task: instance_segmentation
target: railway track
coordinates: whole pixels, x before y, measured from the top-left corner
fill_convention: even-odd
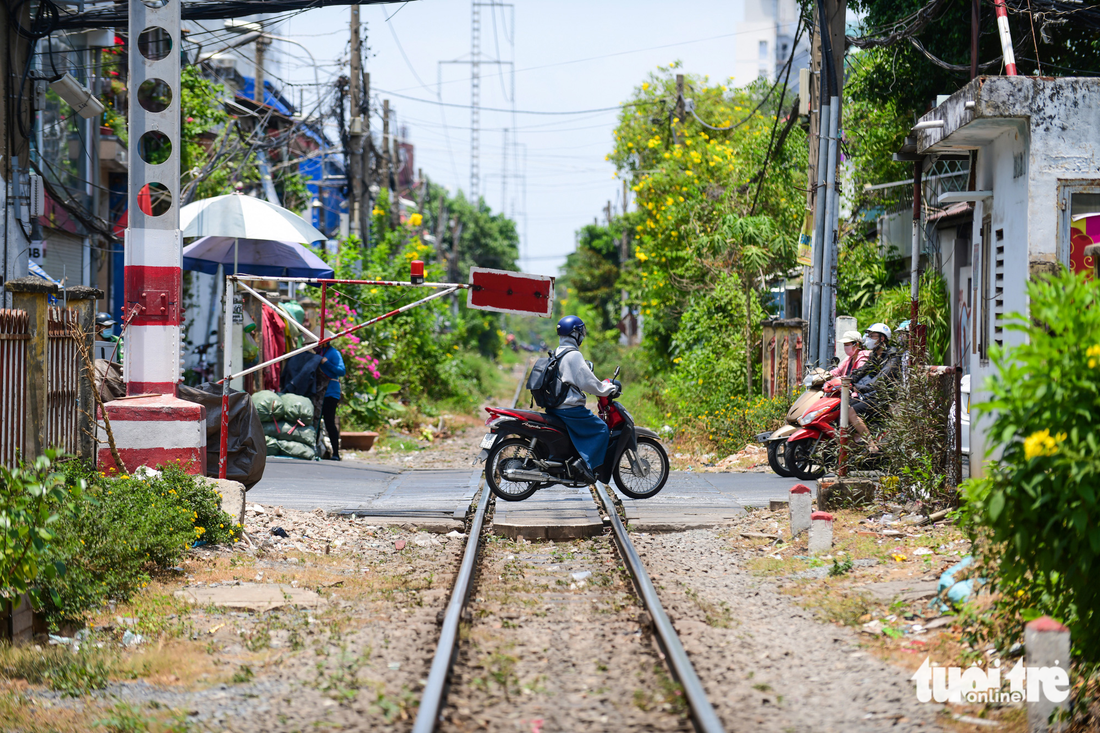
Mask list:
[[[495,498],[483,487],[470,523],[464,554],[443,620],[439,639],[413,728],[414,733],[502,728],[539,731],[544,722],[550,729],[587,730],[619,729],[674,730],[723,731],[718,718],[607,491],[597,485],[595,495],[610,523],[611,534],[567,543],[509,543],[487,534]]]

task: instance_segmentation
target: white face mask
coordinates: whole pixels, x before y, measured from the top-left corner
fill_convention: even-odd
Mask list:
[[[873,350],[877,347],[878,341],[876,337],[871,335],[866,335],[863,340],[863,345],[865,349],[869,350]]]

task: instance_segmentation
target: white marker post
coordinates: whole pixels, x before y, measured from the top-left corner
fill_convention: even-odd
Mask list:
[[[1070,682],[1068,672],[1070,665],[1070,633],[1068,628],[1049,617],[1045,616],[1025,624],[1026,666],[1028,670],[1028,730],[1032,733],[1041,733],[1064,730],[1066,726],[1065,722],[1052,724],[1047,723],[1055,709],[1069,710],[1069,695],[1059,702],[1053,702],[1048,697],[1048,686],[1056,686],[1061,690],[1068,690]],[[1048,668],[1043,672],[1048,678],[1044,681],[1032,680],[1033,675],[1038,677],[1039,668]],[[1053,676],[1065,676],[1055,683]]]
[[[792,538],[809,529],[811,525],[812,501],[812,494],[810,489],[801,483],[790,489],[790,496],[789,505],[791,534]]]
[[[819,554],[831,551],[833,538],[833,514],[821,511],[812,513],[809,534],[808,550],[810,554]]]

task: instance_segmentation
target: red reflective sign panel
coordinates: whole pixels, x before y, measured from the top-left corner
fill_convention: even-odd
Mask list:
[[[535,275],[475,267],[470,270],[470,288],[468,292],[468,307],[499,312],[532,315],[549,318],[553,312],[555,278],[550,276]]]

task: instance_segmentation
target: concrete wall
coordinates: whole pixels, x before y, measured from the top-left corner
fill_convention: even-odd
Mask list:
[[[922,122],[944,124],[917,132],[919,152],[930,155],[976,151],[975,190],[994,194],[976,203],[972,236],[972,268],[975,338],[980,338],[981,319],[988,319],[990,343],[1009,349],[1023,342],[1024,335],[1004,329],[1012,312],[1027,314],[1026,284],[1031,277],[1068,263],[1065,216],[1060,203],[1061,188],[1068,184],[1094,184],[1100,177],[1100,156],[1096,141],[1100,126],[1100,79],[1084,78],[1043,79],[1026,77],[994,77],[976,79],[922,118]],[[970,356],[974,404],[988,399],[985,381],[994,371],[991,361],[974,352]],[[981,475],[989,418],[974,420],[971,425],[972,476]],[[990,278],[989,301],[983,303],[983,278]],[[983,234],[988,232],[989,243],[983,248]],[[983,250],[988,250],[989,262],[983,261]],[[986,216],[991,220],[987,229],[983,226]]]

